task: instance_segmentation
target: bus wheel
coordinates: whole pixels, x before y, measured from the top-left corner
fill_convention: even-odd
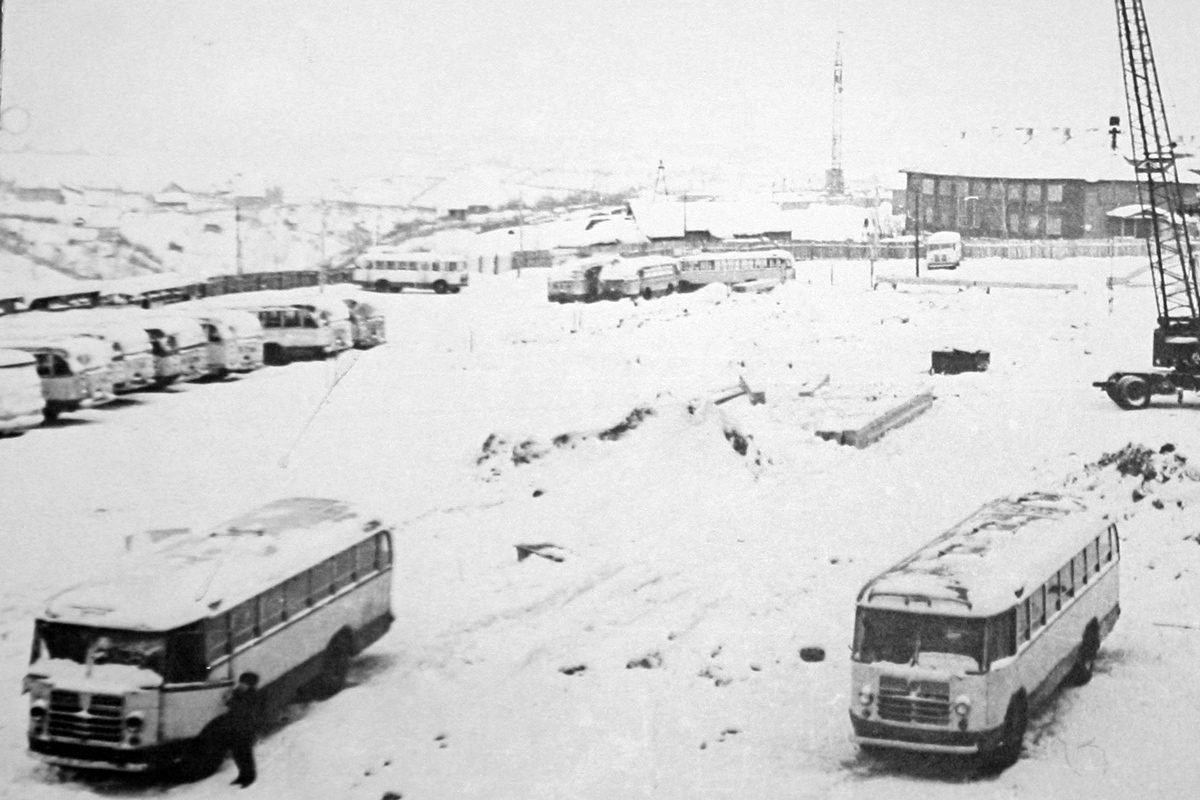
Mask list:
[[[390,292],[391,288],[389,284],[386,280],[381,279],[375,282],[375,290],[380,293],[385,293]]]
[[[188,782],[199,781],[212,775],[219,769],[224,761],[225,751],[221,744],[221,738],[217,729],[223,721],[217,720],[205,728],[203,732],[187,746],[177,768],[179,777]]]
[[[1081,686],[1087,684],[1093,676],[1095,663],[1099,647],[1098,623],[1093,619],[1086,628],[1081,644],[1077,660],[1067,679],[1072,686]]]
[[[53,423],[58,420],[61,413],[61,409],[57,407],[47,406],[43,408],[43,418],[46,423]]]
[[[334,638],[327,647],[323,657],[321,674],[317,678],[316,689],[319,696],[324,697],[330,697],[336,694],[345,687],[352,653],[352,649],[349,635],[344,632]]]
[[[1011,700],[1006,714],[1001,741],[989,755],[988,761],[993,767],[1006,768],[1016,763],[1022,750],[1024,737],[1027,727],[1027,706],[1025,697],[1021,695]]]
[[[434,283],[432,287],[435,293],[440,295],[446,293],[447,285],[443,280],[439,280]]]
[[[264,347],[263,357],[265,363],[272,365],[285,365],[289,363],[290,359],[287,353],[282,346],[276,343],[267,343]]]
[[[1136,375],[1126,375],[1119,380],[1114,391],[1114,400],[1122,408],[1127,410],[1144,408],[1149,405],[1151,394],[1150,384],[1143,377]]]
[[[642,297],[646,300],[651,300],[653,295],[650,287],[645,287],[642,291]]]
[[[670,283],[667,287],[666,292],[667,295],[672,295],[675,291],[675,285]]]

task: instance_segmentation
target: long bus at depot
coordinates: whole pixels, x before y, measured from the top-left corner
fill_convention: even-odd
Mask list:
[[[55,765],[135,772],[174,767],[186,777],[199,778],[218,769],[226,753],[220,736],[228,691],[243,674],[258,676],[266,724],[304,686],[321,695],[333,695],[344,685],[351,658],[384,635],[391,624],[392,526],[342,501],[312,497],[278,500],[211,528],[154,530],[130,539],[130,554],[113,568],[53,596],[35,620],[31,660],[23,686],[29,695],[28,746],[32,755]]]
[[[1091,679],[1099,648],[1120,614],[1118,569],[1121,552],[1116,524],[1103,509],[1070,494],[1036,492],[990,502],[868,582],[858,594],[851,663],[850,715],[855,740],[867,750],[889,748],[957,754],[979,754],[999,765],[1012,764],[1020,755],[1029,715],[1064,682],[1080,686]]]

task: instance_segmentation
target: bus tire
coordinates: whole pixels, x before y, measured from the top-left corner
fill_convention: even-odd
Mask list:
[[[391,291],[391,285],[385,280],[381,279],[376,281],[375,286],[375,290],[380,293],[387,293]]]
[[[446,293],[447,289],[447,284],[442,280],[438,280],[433,283],[432,287],[435,293],[441,295]]]
[[[653,295],[652,291],[649,287],[645,287],[642,291],[642,297],[646,300],[652,299]]]
[[[271,365],[285,365],[290,362],[290,358],[286,350],[280,345],[276,343],[268,343],[264,345],[263,358],[265,363]]]
[[[187,782],[195,782],[213,775],[224,762],[226,751],[222,744],[219,729],[224,722],[224,718],[219,718],[205,728],[186,748],[177,766],[177,772],[180,778]]]
[[[1117,382],[1114,392],[1114,400],[1122,408],[1127,410],[1140,409],[1148,406],[1151,398],[1151,388],[1149,382],[1141,376],[1135,375],[1126,375]]]
[[[53,423],[57,421],[61,413],[61,409],[55,406],[46,406],[43,410],[43,418],[46,423]]]
[[[315,687],[317,695],[324,698],[331,697],[339,692],[345,687],[350,663],[353,653],[351,638],[348,632],[342,631],[330,642],[323,654],[321,671],[316,679]]]
[[[1022,694],[1011,699],[1006,713],[1001,740],[988,755],[988,760],[991,765],[998,768],[1006,768],[1016,763],[1020,756],[1028,723],[1026,697]]]
[[[1084,632],[1076,662],[1067,678],[1068,683],[1073,686],[1084,686],[1093,678],[1095,662],[1099,648],[1099,627],[1097,621],[1093,619],[1088,625]]]

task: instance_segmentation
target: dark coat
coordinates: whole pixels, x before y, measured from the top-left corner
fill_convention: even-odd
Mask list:
[[[257,689],[242,683],[237,683],[234,687],[227,702],[227,722],[230,735],[236,738],[253,738],[257,730],[259,721],[259,697]]]

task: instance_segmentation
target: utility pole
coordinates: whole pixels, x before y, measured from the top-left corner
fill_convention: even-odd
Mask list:
[[[923,179],[918,178],[917,180],[914,204],[915,208],[914,219],[914,245],[915,273],[916,277],[920,278],[920,207],[921,187],[919,181]]]

